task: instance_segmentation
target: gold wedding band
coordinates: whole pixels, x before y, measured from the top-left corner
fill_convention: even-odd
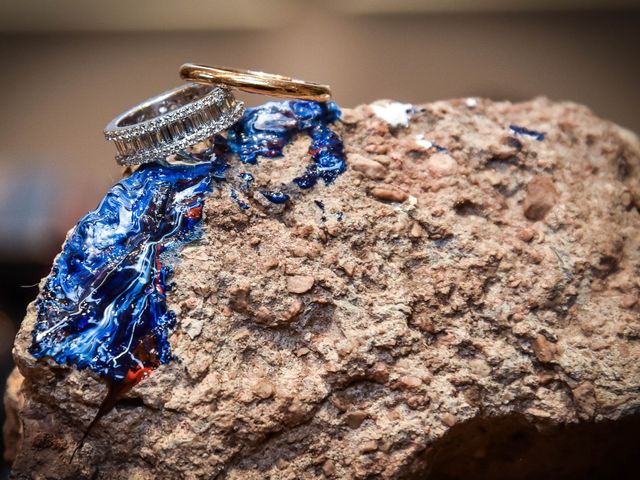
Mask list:
[[[331,91],[329,86],[308,82],[274,74],[222,67],[214,67],[189,63],[184,63],[180,69],[180,77],[189,82],[209,85],[233,87],[246,92],[269,95],[277,97],[293,98],[320,101],[328,101],[331,97]]]

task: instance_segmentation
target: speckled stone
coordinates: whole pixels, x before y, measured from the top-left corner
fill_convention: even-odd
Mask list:
[[[640,143],[635,135],[595,115],[583,106],[540,99],[524,103],[453,100],[414,107],[407,126],[386,124],[368,105],[345,111],[346,122],[335,125],[355,166],[331,183],[295,193],[285,205],[271,205],[249,197],[250,208],[242,211],[230,196],[214,193],[206,202],[202,239],[182,251],[168,300],[179,321],[169,341],[176,360],[159,368],[98,424],[72,463],[67,462],[107,389],[93,374],[36,362],[27,350],[36,315],[31,305],[14,346],[18,370],[9,386],[9,411],[20,410],[23,432],[8,428],[14,478],[316,479],[421,478],[431,449],[446,444],[447,433],[477,420],[492,422],[517,414],[534,427],[620,420],[640,412],[640,282]],[[301,138],[285,149],[285,158],[261,161],[253,173],[258,190],[291,182],[307,162],[308,139]],[[542,140],[514,134],[513,125],[545,133]]]

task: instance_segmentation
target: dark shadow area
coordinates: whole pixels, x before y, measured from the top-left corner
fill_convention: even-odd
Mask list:
[[[535,480],[606,479],[629,480],[639,478],[640,466],[640,443],[637,436],[640,431],[640,413],[617,421],[593,422],[570,425],[536,427],[521,415],[515,415],[490,419],[475,419],[455,426],[417,462],[413,472],[403,478],[407,480],[486,480]]]
[[[0,258],[0,399],[4,396],[5,384],[7,378],[14,367],[11,352],[14,338],[20,323],[24,317],[27,305],[34,299],[37,293],[37,283],[47,274],[50,267],[49,263],[45,264],[28,260]],[[0,479],[8,478],[9,468],[4,464],[0,454]],[[0,408],[0,426],[4,424],[5,419],[4,408]],[[0,452],[4,452],[4,440],[0,434]],[[62,240],[57,238],[58,243]]]

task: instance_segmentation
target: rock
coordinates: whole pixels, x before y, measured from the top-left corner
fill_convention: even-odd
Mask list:
[[[13,462],[16,456],[20,439],[22,435],[22,427],[19,415],[24,399],[22,391],[23,376],[15,368],[7,380],[6,391],[4,398],[4,406],[6,414],[6,418],[3,428],[3,436],[5,447],[4,456],[4,460],[9,463]]]
[[[228,195],[212,195],[206,200],[201,240],[188,246],[166,295],[178,321],[170,339],[174,360],[154,371],[99,421],[71,463],[70,457],[105,396],[106,385],[89,372],[37,361],[28,353],[36,311],[31,304],[15,342],[16,369],[7,386],[5,437],[15,479],[218,478],[252,480],[271,478],[403,479],[418,478],[547,478],[559,470],[569,478],[590,478],[631,466],[640,423],[640,314],[638,273],[640,266],[640,146],[637,137],[577,105],[538,99],[520,104],[461,99],[381,112],[395,127],[363,105],[349,112],[347,125],[337,124],[350,157],[371,150],[373,178],[350,166],[333,184],[289,191],[289,202],[276,210],[246,196],[251,208],[242,211]],[[256,186],[266,189],[288,182],[308,161],[308,139],[299,138],[285,150],[285,158],[260,160],[254,170]],[[448,153],[415,148],[415,136],[424,132]],[[542,141],[509,132],[511,123],[547,133]]]

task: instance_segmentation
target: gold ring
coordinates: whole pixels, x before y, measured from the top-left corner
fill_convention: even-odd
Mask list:
[[[246,92],[269,95],[277,97],[295,98],[319,101],[328,101],[331,97],[331,91],[329,86],[308,82],[274,74],[222,67],[214,67],[189,63],[185,63],[180,68],[180,77],[187,81],[201,84],[233,87]]]

